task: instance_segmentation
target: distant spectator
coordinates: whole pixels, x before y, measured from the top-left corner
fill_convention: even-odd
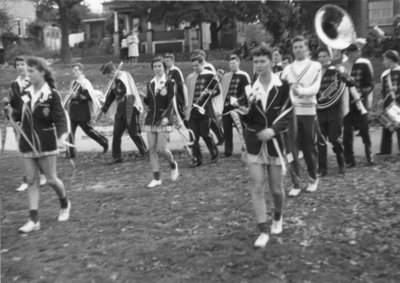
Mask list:
[[[127,38],[128,34],[126,30],[127,29],[123,29],[122,31],[121,44],[120,59],[124,61],[127,60],[128,60],[128,45]]]
[[[128,54],[129,60],[132,65],[132,63],[136,64],[138,60],[139,54],[139,42],[138,35],[136,31],[137,30],[132,30],[130,35],[127,37],[128,49]]]

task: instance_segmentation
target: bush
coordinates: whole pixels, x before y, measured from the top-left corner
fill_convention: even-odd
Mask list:
[[[10,34],[4,34],[3,38],[5,53],[5,61],[12,65],[14,57],[23,55],[28,56],[37,56],[45,58],[54,58],[59,57],[59,52],[50,50],[46,48],[44,48],[42,43],[35,39],[22,39],[17,36]]]

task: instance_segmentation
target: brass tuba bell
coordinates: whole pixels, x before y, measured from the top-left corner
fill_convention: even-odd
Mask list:
[[[350,44],[355,42],[356,38],[356,34],[355,30],[354,25],[351,18],[345,10],[340,7],[332,4],[328,4],[321,7],[317,12],[315,16],[314,23],[316,32],[321,41],[329,47],[333,49],[342,50],[347,48]]]

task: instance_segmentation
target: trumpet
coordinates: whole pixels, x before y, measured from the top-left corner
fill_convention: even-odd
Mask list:
[[[224,70],[220,69],[218,69],[212,80],[211,80],[207,86],[203,91],[198,99],[193,104],[192,109],[196,108],[200,114],[204,115],[205,113],[205,108],[204,108],[210,98],[212,94],[218,86],[220,81],[222,78],[224,74]],[[205,100],[201,105],[200,102],[206,95],[207,97]],[[213,88],[211,89],[210,89],[212,82],[216,82]]]

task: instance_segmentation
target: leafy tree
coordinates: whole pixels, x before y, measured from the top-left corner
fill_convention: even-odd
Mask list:
[[[59,21],[61,28],[61,36],[62,34],[61,43],[61,60],[64,62],[69,62],[71,59],[71,53],[69,45],[70,18],[70,14],[72,9],[75,5],[80,4],[84,0],[35,0],[36,5],[42,5],[50,7],[54,7],[58,8]]]
[[[4,0],[0,0],[0,32],[5,32],[10,31],[12,18],[8,11],[8,8],[6,3]]]
[[[237,21],[254,22],[257,18],[257,13],[263,3],[256,1],[233,1],[229,2],[223,1],[182,1],[135,1],[132,5],[135,10],[142,14],[146,14],[149,16],[149,20],[157,23],[164,22],[174,27],[184,21],[189,23],[193,26],[206,22],[211,23],[210,33],[211,31],[212,47],[219,47],[218,34],[223,27],[228,24],[233,24]]]

